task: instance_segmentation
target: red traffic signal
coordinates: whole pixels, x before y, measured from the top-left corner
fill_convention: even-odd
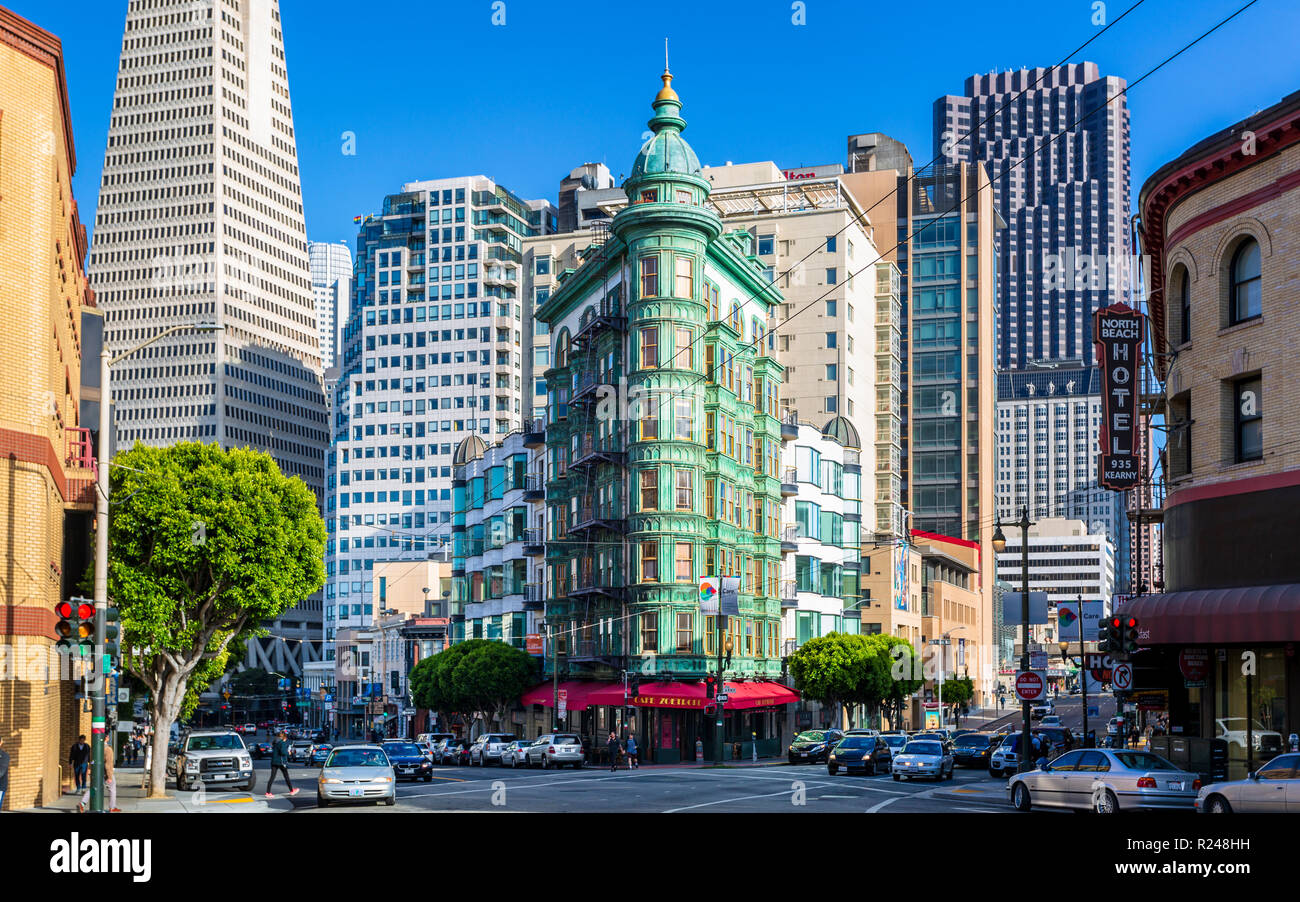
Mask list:
[[[56,644],[57,650],[62,653],[76,652],[80,654],[87,654],[91,652],[93,644],[95,608],[92,602],[82,599],[74,599],[57,603],[54,610],[58,619],[55,625],[55,632],[58,638]]]

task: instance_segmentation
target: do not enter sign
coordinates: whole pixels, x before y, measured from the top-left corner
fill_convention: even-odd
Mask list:
[[[1019,700],[1028,702],[1039,700],[1045,695],[1046,687],[1046,682],[1041,673],[1033,671],[1022,671],[1017,674],[1015,682],[1015,691]]]

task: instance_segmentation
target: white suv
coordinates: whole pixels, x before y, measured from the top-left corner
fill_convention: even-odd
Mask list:
[[[254,775],[250,753],[239,734],[227,729],[192,730],[181,737],[175,754],[168,757],[167,774],[176,779],[178,789],[183,791],[199,783],[209,786],[235,784],[234,788],[251,791],[254,784]]]

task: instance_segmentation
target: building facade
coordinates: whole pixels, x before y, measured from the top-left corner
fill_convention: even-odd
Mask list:
[[[1023,69],[968,77],[963,94],[942,96],[934,102],[933,153],[949,163],[983,163],[993,183],[994,205],[1007,226],[996,236],[1000,264],[997,306],[999,315],[997,369],[1026,369],[1032,361],[1069,359],[1095,365],[1092,312],[1127,298],[1129,191],[1129,116],[1122,78],[1100,75],[1096,63],[1085,62],[1049,68]],[[1071,277],[1086,264],[1091,276],[1076,282]]]
[[[524,201],[483,175],[410,183],[385,199],[381,213],[366,219],[357,238],[355,279],[334,401],[326,512],[327,535],[326,640],[342,626],[366,624],[375,612],[372,575],[376,564],[388,560],[420,560],[451,545],[453,454],[466,436],[502,437],[522,427],[532,386],[532,301],[519,295],[523,239],[554,231],[555,208],[546,201]]]
[[[108,347],[117,354],[167,327],[188,323],[215,322],[223,331],[205,334],[182,331],[150,347],[115,370],[112,391],[118,444],[166,445],[183,440],[217,442],[224,447],[255,447],[269,452],[287,475],[300,477],[322,499],[327,431],[315,303],[312,292],[279,0],[242,0],[221,6],[198,4],[171,13],[143,1],[128,6],[89,264],[90,281],[105,312]]]
[[[1081,596],[1086,600],[1101,600],[1108,603],[1115,591],[1115,568],[1113,544],[1108,534],[1089,532],[1089,523],[1056,517],[1044,517],[1029,527],[1029,583],[1031,592],[1047,592],[1049,612],[1061,601],[1074,601]],[[998,555],[996,578],[1018,588],[1023,582],[1022,540],[1019,526],[1003,524],[1007,542],[1005,553]]]
[[[1294,94],[1202,141],[1157,170],[1144,184],[1140,195],[1142,240],[1151,265],[1149,302],[1153,344],[1163,379],[1169,436],[1162,457],[1168,491],[1163,505],[1164,593],[1127,601],[1122,612],[1137,617],[1143,650],[1135,657],[1135,689],[1165,689],[1164,706],[1172,728],[1195,744],[1221,738],[1228,744],[1228,775],[1236,779],[1270,759],[1300,727],[1300,670],[1291,644],[1300,634],[1300,572],[1293,540],[1300,531],[1300,417],[1288,400],[1300,389],[1296,350],[1300,311],[1295,299],[1300,279],[1300,94]]]
[[[613,684],[626,672],[642,675],[634,727],[649,760],[666,761],[694,758],[697,738],[713,753],[713,729],[706,721],[703,677],[719,669],[719,651],[731,646],[728,678],[747,683],[727,711],[726,741],[754,735],[774,748],[784,728],[783,702],[794,695],[772,681],[780,675],[781,441],[778,394],[783,371],[766,336],[769,317],[781,297],[770,285],[748,232],[724,232],[724,223],[706,203],[712,187],[682,135],[681,103],[665,71],[648,138],[623,185],[628,204],[615,215],[609,236],[596,235],[579,268],[563,277],[537,313],[552,335],[551,368],[546,371],[550,415],[545,432],[547,475],[546,620],[557,637],[559,668],[574,683]],[[738,610],[721,633],[717,617],[701,610],[700,578],[708,575],[739,579]],[[594,737],[608,709],[598,704],[569,721]]]
[[[312,288],[315,301],[323,369],[328,370],[335,366],[335,359],[350,307],[352,270],[353,264],[351,251],[345,243],[309,242],[308,246]]]
[[[4,580],[0,603],[0,658],[5,676],[0,711],[0,732],[11,761],[3,807],[9,811],[52,803],[62,795],[60,766],[79,732],[90,736],[90,719],[75,699],[81,676],[55,649],[55,605],[73,596],[90,562],[94,500],[94,443],[82,420],[82,357],[93,349],[90,367],[97,373],[98,342],[90,344],[87,326],[95,301],[85,276],[86,235],[71,188],[76,162],[62,44],[57,37],[0,6],[0,94],[4,99],[0,176],[0,233],[5,236],[0,245],[0,303],[8,320],[0,358],[6,377],[0,404],[0,505],[6,537],[0,559]]]

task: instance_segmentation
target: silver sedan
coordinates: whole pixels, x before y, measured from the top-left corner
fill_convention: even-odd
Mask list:
[[[903,747],[902,751],[893,758],[892,769],[893,779],[897,781],[902,779],[925,776],[940,780],[953,777],[955,762],[948,745],[938,740],[911,740]]]
[[[528,764],[527,750],[533,741],[523,739],[512,741],[501,751],[500,765],[513,768],[522,766],[527,768]]]
[[[1196,811],[1204,813],[1300,813],[1300,754],[1291,753],[1275,757],[1244,780],[1211,784],[1201,789],[1195,800]]]
[[[1098,749],[1069,751],[1043,767],[1015,775],[1008,782],[1008,793],[1013,806],[1020,811],[1028,811],[1033,806],[1089,810],[1104,814],[1122,811],[1167,809],[1191,810],[1201,783],[1197,774],[1183,771],[1167,760],[1150,752]]]
[[[336,801],[373,801],[393,806],[396,799],[396,785],[395,774],[387,756],[381,747],[371,744],[336,746],[330,753],[318,778],[317,798],[319,807],[323,808]]]

